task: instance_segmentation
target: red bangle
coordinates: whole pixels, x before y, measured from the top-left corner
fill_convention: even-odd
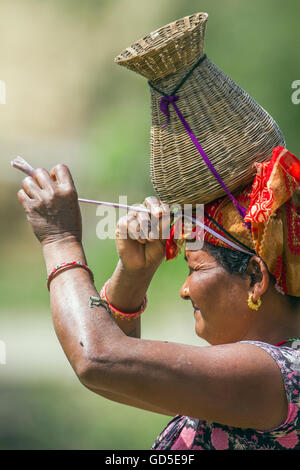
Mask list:
[[[132,320],[138,318],[144,311],[147,305],[147,296],[145,296],[143,303],[140,308],[137,312],[130,313],[126,313],[122,312],[114,307],[109,301],[106,294],[106,288],[110,280],[108,280],[104,285],[101,290],[100,295],[101,298],[107,301],[110,309],[114,315],[114,316],[119,318],[121,319]]]
[[[92,272],[90,268],[85,264],[81,262],[77,261],[74,261],[70,262],[64,262],[60,264],[53,268],[53,269],[47,278],[47,287],[49,291],[50,289],[50,284],[53,279],[57,274],[66,270],[69,269],[76,267],[81,267],[83,268],[90,273],[93,283],[94,281],[94,277]]]

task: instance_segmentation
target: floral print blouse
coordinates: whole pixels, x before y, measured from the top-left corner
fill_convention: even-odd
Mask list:
[[[158,437],[151,448],[157,450],[261,450],[300,449],[300,349],[274,346],[266,343],[255,341],[241,341],[256,345],[263,349],[273,357],[281,370],[288,401],[288,415],[284,423],[275,429],[268,431],[261,431],[227,426],[215,423],[180,415],[174,417]]]

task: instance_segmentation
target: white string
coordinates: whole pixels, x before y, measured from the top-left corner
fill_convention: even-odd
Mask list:
[[[191,221],[214,236],[233,248],[239,251],[247,254],[253,256],[252,252],[248,251],[231,241],[221,235],[203,223],[196,219],[187,215],[184,215],[185,219],[187,219]],[[151,212],[149,209],[138,206],[132,206],[128,205],[109,202],[93,200],[78,198],[79,203],[80,202],[114,207],[118,208],[122,208],[139,212],[145,212],[151,214]],[[29,164],[21,157],[17,157],[16,159],[11,162],[11,166],[22,171],[29,176],[33,176],[34,168]]]

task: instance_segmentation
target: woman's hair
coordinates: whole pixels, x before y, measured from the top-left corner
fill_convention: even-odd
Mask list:
[[[205,242],[204,243],[203,249],[213,256],[216,260],[225,270],[231,274],[238,274],[245,275],[251,256],[245,253],[235,250],[228,249],[220,246],[216,246]]]
[[[242,252],[234,250],[228,249],[224,247],[217,246],[204,242],[203,249],[213,256],[215,259],[228,273],[241,275],[243,277],[251,277],[251,286],[253,286],[255,282],[255,276],[247,273],[248,264],[252,256]],[[300,297],[293,296],[289,295],[285,295],[292,309],[300,309]],[[276,281],[275,277],[269,272],[271,282],[275,285]]]

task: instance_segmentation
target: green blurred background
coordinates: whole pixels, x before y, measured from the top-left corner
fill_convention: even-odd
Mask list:
[[[39,245],[33,236],[15,196],[23,176],[9,167],[10,160],[20,154],[35,167],[43,166],[48,169],[60,162],[70,166],[80,197],[117,201],[120,195],[127,195],[129,204],[142,202],[147,195],[155,194],[149,179],[149,156],[150,100],[146,81],[141,77],[115,65],[113,59],[119,52],[144,35],[180,17],[200,11],[209,12],[205,50],[211,59],[264,107],[278,122],[285,135],[288,149],[300,156],[300,107],[291,103],[291,83],[300,78],[300,35],[299,31],[300,3],[275,0],[202,0],[84,0],[2,0],[0,4],[0,80],[5,81],[7,89],[6,104],[0,106],[0,222],[1,226],[0,339],[6,343],[6,365],[0,365],[0,449],[148,449],[169,418],[111,402],[93,394],[79,383],[61,349],[52,326],[48,292],[45,286],[46,273]],[[143,319],[142,336],[146,338],[204,345],[195,335],[192,308],[179,298],[179,289],[188,271],[181,256],[175,261],[162,264],[149,289],[149,305]],[[117,260],[114,240],[99,240],[96,236],[96,226],[99,220],[94,206],[82,206],[84,241],[88,261],[94,272],[99,289],[114,270]]]

